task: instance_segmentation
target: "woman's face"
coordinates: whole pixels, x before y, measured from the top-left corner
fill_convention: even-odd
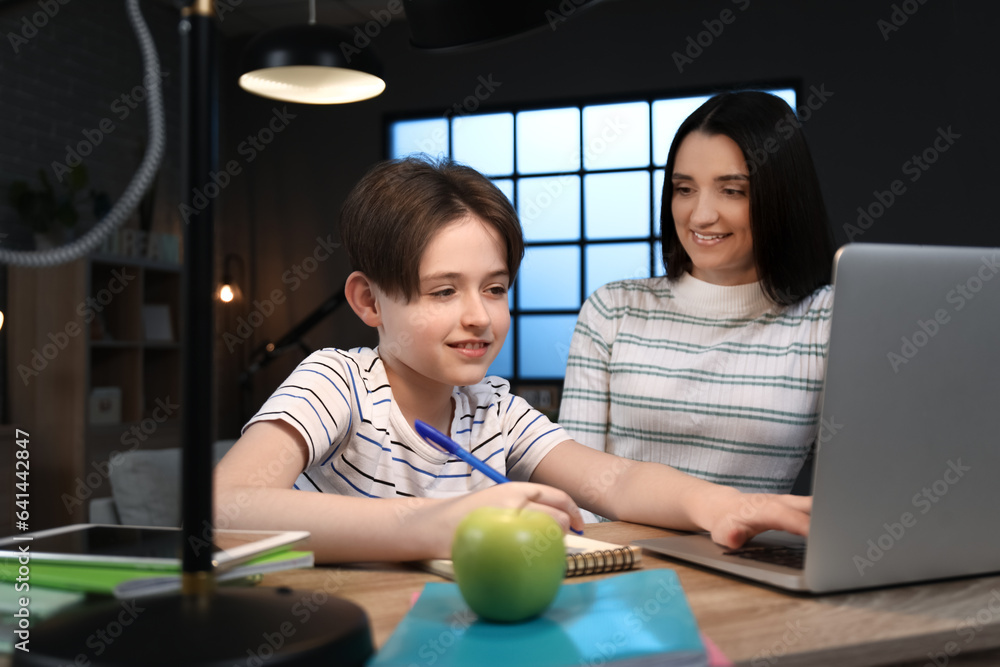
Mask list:
[[[691,260],[691,273],[695,278],[718,285],[736,285],[752,283],[758,280],[753,254],[749,207],[750,183],[746,161],[739,146],[726,135],[710,135],[695,131],[689,134],[681,143],[676,154],[672,184],[671,208],[678,237]]]

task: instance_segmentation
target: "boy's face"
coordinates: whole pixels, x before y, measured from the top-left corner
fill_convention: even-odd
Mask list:
[[[439,230],[429,242],[420,261],[418,294],[408,301],[380,294],[381,315],[379,352],[390,373],[390,381],[404,380],[414,387],[426,387],[427,382],[453,387],[479,383],[500,350],[510,325],[508,302],[509,274],[504,247],[496,230],[476,217],[469,216],[452,223]]]

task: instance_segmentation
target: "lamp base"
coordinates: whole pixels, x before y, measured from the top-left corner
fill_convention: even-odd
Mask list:
[[[360,666],[374,653],[366,612],[353,603],[318,592],[278,588],[224,588],[202,597],[174,594],[80,605],[50,618],[31,629],[30,652],[15,651],[13,666],[86,665],[90,666],[171,665],[214,667],[297,665]]]

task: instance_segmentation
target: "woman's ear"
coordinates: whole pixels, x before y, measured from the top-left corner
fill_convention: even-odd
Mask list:
[[[348,302],[354,311],[366,325],[373,327],[381,326],[381,313],[375,286],[365,274],[359,271],[355,271],[349,275],[345,285],[345,295]]]

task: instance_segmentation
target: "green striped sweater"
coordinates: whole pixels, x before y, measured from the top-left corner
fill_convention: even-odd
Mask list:
[[[581,309],[569,353],[559,422],[579,442],[626,458],[661,462],[698,477],[750,491],[788,492],[818,432],[820,395],[825,366],[833,292],[828,285],[790,307],[777,307],[765,297],[758,283],[728,287],[709,284],[686,274],[675,281],[657,278],[613,282],[597,290]]]

